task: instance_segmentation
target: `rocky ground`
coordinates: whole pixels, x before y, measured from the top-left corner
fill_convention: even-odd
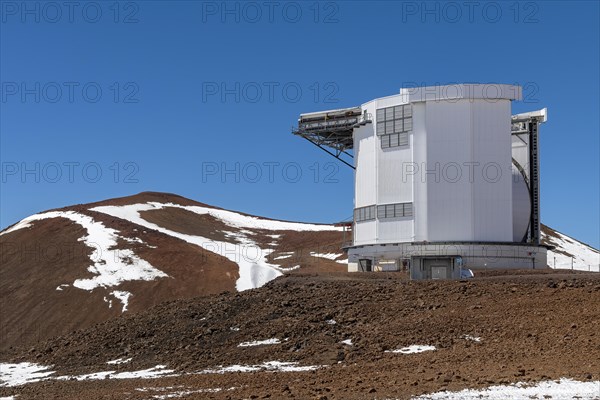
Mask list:
[[[51,380],[18,387],[0,388],[0,397],[18,395],[17,399],[118,399],[189,398],[237,399],[246,398],[361,399],[403,398],[444,390],[455,390],[518,382],[529,382],[566,377],[583,381],[598,380],[600,373],[600,275],[544,270],[531,273],[510,274],[489,272],[469,281],[409,281],[397,273],[350,274],[344,273],[298,274],[281,277],[258,289],[166,302],[143,311],[118,317],[94,326],[29,346],[9,349],[0,354],[4,362],[31,362],[51,366],[56,375],[78,375],[108,370],[133,371],[165,365],[178,376],[150,379],[107,379],[91,381]],[[297,363],[296,367],[320,367],[306,372],[269,371],[210,373],[205,371],[235,365],[271,365],[272,361]],[[412,345],[435,346],[435,350],[412,354],[390,352]],[[276,339],[274,344],[240,347],[240,343]],[[128,363],[107,366],[107,360],[132,358]]]
[[[116,246],[107,249],[96,243],[91,247],[80,240],[89,233],[82,226],[64,218],[53,218],[36,221],[29,227],[0,235],[0,353],[7,348],[53,337],[78,329],[84,329],[128,312],[135,313],[169,300],[190,298],[236,291],[236,282],[239,277],[239,265],[215,251],[206,250],[217,248],[222,253],[230,252],[239,246],[235,234],[243,230],[225,225],[222,221],[207,214],[201,215],[173,207],[141,212],[142,217],[147,221],[181,234],[196,235],[207,238],[207,249],[125,220],[89,210],[98,206],[117,206],[153,202],[192,206],[214,207],[170,194],[146,192],[137,195],[94,203],[67,207],[57,210],[74,212],[89,217],[118,233],[119,238]],[[268,260],[281,267],[286,273],[344,271],[348,266],[323,257],[313,257],[312,253],[338,253],[342,257],[341,245],[344,237],[341,231],[308,231],[247,229],[257,246],[263,249],[269,248]],[[114,248],[121,254],[129,251],[169,276],[159,279],[147,280],[137,279],[124,281],[117,286],[98,287],[93,290],[83,290],[72,285],[75,280],[95,278],[96,274],[90,271],[90,265]],[[125,312],[119,301],[110,293],[114,290],[132,293]],[[211,245],[210,241],[224,241],[227,233],[230,246],[226,248]],[[248,259],[256,259],[254,247],[248,246]],[[276,259],[283,254],[288,258]]]

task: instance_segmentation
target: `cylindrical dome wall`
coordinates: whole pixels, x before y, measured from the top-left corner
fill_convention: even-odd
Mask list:
[[[512,242],[514,237],[513,226],[513,208],[511,164],[511,100],[520,98],[520,87],[502,85],[494,92],[486,92],[485,85],[458,85],[454,90],[438,87],[403,90],[400,94],[373,100],[361,106],[365,113],[373,116],[373,123],[354,129],[355,173],[355,212],[354,245],[414,242],[466,241]]]
[[[523,175],[513,163],[512,170],[512,189],[513,207],[513,242],[520,242],[524,239],[528,229],[531,213],[531,202],[529,189]]]

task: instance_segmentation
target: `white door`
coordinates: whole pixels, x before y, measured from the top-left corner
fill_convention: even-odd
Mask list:
[[[447,279],[447,267],[443,265],[432,265],[431,268],[431,275],[432,279]]]

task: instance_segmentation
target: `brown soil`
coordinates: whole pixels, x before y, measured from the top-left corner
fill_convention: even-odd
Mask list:
[[[145,220],[172,231],[185,234],[204,237],[211,240],[222,241],[235,242],[234,238],[228,238],[224,232],[230,231],[233,229],[220,220],[208,214],[201,215],[184,209],[169,207],[165,208],[140,212],[140,216]]]
[[[340,249],[343,242],[343,233],[338,231],[305,232],[289,231],[280,231],[281,238],[276,239],[278,245],[275,252],[269,255],[268,260],[273,263],[279,265],[284,268],[292,268],[299,265],[302,267],[296,270],[292,270],[288,273],[299,273],[303,274],[312,273],[318,273],[343,272],[347,270],[347,264],[341,264],[326,258],[313,256],[312,254],[325,254],[332,253],[341,255],[336,259],[346,259],[347,255]],[[274,259],[282,256],[292,256],[284,258]]]
[[[31,227],[0,236],[0,361],[4,352],[15,346],[23,346],[93,325],[121,315],[122,304],[109,294],[114,288],[98,288],[91,292],[69,286],[57,291],[59,285],[73,283],[76,279],[94,277],[87,269],[92,264],[90,257],[94,249],[83,244],[79,239],[86,234],[84,228],[64,218],[53,218],[34,222]],[[135,254],[167,274],[170,278],[122,283],[117,289],[132,292],[127,313],[141,311],[167,300],[183,299],[235,290],[236,280],[240,277],[237,264],[215,253],[164,234],[102,213],[88,211],[95,206],[132,204],[152,201],[188,205],[210,206],[170,194],[146,192],[134,196],[63,208],[91,216],[108,227],[118,230],[120,236],[141,239],[144,243],[129,243],[119,238],[117,249],[132,249]],[[141,213],[146,220],[177,232],[203,236],[210,240],[236,242],[235,238],[222,233],[236,231],[210,215],[200,215],[173,207]],[[310,258],[310,248],[320,253],[320,245],[339,249],[342,237],[340,232],[311,232],[301,234],[303,238],[302,256],[296,260],[306,272],[344,270],[346,266],[329,260]],[[294,238],[297,232],[278,232],[255,230],[255,238],[261,246],[267,244],[277,252],[290,238]],[[281,242],[266,235],[275,233],[284,235]],[[103,298],[112,299],[112,309]],[[285,267],[289,264],[274,262]]]
[[[56,372],[77,374],[107,370],[106,361],[121,357],[133,357],[132,363],[111,368],[134,370],[165,364],[185,373],[215,366],[270,361],[296,361],[303,365],[326,365],[317,371],[302,373],[249,373],[189,375],[151,380],[110,380],[90,382],[50,381],[18,388],[0,388],[0,396],[19,394],[19,399],[146,398],[163,393],[159,387],[183,385],[183,389],[236,388],[215,393],[192,394],[186,398],[326,398],[330,399],[401,398],[436,390],[486,386],[490,384],[553,378],[599,379],[600,366],[600,275],[547,269],[519,271],[497,270],[475,271],[476,278],[468,282],[411,282],[402,273],[343,274],[347,266],[312,254],[341,253],[342,232],[304,232],[251,229],[253,239],[262,248],[275,249],[266,259],[290,271],[264,288],[236,294],[238,266],[224,257],[159,232],[88,209],[97,206],[154,202],[213,207],[172,194],[145,192],[138,195],[63,208],[87,214],[126,237],[141,239],[145,244],[119,241],[117,248],[130,250],[170,276],[153,281],[124,283],[116,289],[133,292],[128,311],[121,315],[121,304],[114,299],[110,309],[104,299],[113,288],[86,291],[71,287],[56,290],[57,286],[94,275],[87,271],[93,249],[79,241],[85,229],[63,218],[36,221],[32,227],[0,236],[0,361],[17,360],[53,365]],[[177,232],[203,236],[211,240],[234,242],[226,233],[234,230],[211,216],[201,216],[173,207],[141,213],[146,220]],[[411,355],[390,354],[384,351],[413,344],[435,344],[437,351]],[[236,347],[242,341],[273,338],[283,339],[279,345],[247,348]],[[483,337],[481,344],[463,339],[466,334]],[[343,345],[339,341],[352,338],[354,346]],[[148,393],[135,390],[144,387],[156,388]],[[547,234],[557,235],[552,229],[543,226]]]
[[[584,271],[560,269],[554,269],[547,267],[543,268],[529,269],[477,269],[476,268],[472,269],[474,275],[479,278],[490,277],[498,277],[502,276],[515,278],[519,276],[540,275],[554,275],[562,273],[571,275],[588,274],[588,272]]]
[[[135,389],[182,385],[188,390],[236,388],[186,397],[226,399],[249,398],[349,399],[402,398],[445,389],[455,390],[515,382],[569,377],[581,380],[598,379],[600,373],[600,274],[569,275],[554,272],[514,276],[478,278],[468,281],[406,281],[394,273],[299,275],[280,278],[259,289],[163,303],[146,311],[119,318],[28,348],[16,349],[11,353],[13,361],[31,361],[49,365],[61,373],[83,373],[107,370],[106,361],[122,357],[132,357],[133,361],[120,369],[136,370],[164,364],[181,372],[193,372],[221,365],[255,364],[267,361],[296,361],[303,365],[325,365],[317,371],[300,373],[268,372],[188,375],[150,380],[107,380],[96,382],[45,382],[18,388],[1,388],[0,395],[20,394],[25,398],[88,398],[143,399],[160,391],[142,392]],[[434,345],[437,351],[406,355],[384,352],[415,344]],[[239,342],[279,337],[281,344],[246,348],[238,347]],[[482,338],[480,343],[466,339],[465,334]],[[339,343],[352,338],[353,346]]]
[[[171,203],[189,206],[200,206],[212,208],[220,208],[186,198],[177,194],[146,191],[148,192],[142,192],[134,195],[110,199],[83,205],[87,208],[90,208],[98,206],[111,205],[126,205],[130,204],[154,202],[163,203]]]
[[[78,239],[86,234],[81,226],[62,218],[35,221],[33,228],[19,230],[0,237],[2,265],[0,272],[0,294],[2,337],[0,341],[0,354],[12,346],[23,345],[87,327],[121,315],[122,304],[109,294],[114,288],[97,288],[90,292],[69,286],[57,291],[59,285],[72,283],[78,278],[90,278],[95,275],[87,271],[93,249],[86,246]],[[93,217],[107,226],[119,230],[121,235],[128,237],[140,237],[147,245],[120,241],[117,247],[131,249],[140,257],[166,273],[170,277],[147,281],[124,282],[117,289],[132,292],[127,312],[137,312],[170,299],[187,298],[235,290],[235,283],[238,277],[238,266],[224,257],[174,238],[100,213],[78,210]],[[105,298],[112,299],[113,307],[109,308]]]
[[[82,227],[64,219],[36,221],[36,229],[19,230],[7,235],[0,236],[0,255],[2,268],[0,270],[0,298],[1,330],[0,345],[5,348],[9,346],[47,338],[91,325],[99,321],[115,317],[119,312],[115,309],[109,309],[104,302],[101,294],[66,288],[61,291],[55,290],[60,284],[71,283],[76,279],[90,275],[86,270],[92,249],[77,240],[86,233]],[[94,310],[93,314],[81,311],[86,309]],[[99,303],[104,307],[96,307]]]

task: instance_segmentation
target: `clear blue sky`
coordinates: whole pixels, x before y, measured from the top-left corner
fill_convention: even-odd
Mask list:
[[[541,132],[542,222],[597,247],[599,246],[599,2],[357,2],[236,2],[148,1],[126,2],[0,2],[1,148],[2,174],[0,228],[45,209],[127,195],[147,190],[172,192],[218,206],[281,219],[332,222],[352,217],[353,172],[309,143],[289,134],[300,112],[358,105],[371,99],[397,93],[403,83],[433,85],[459,82],[512,83],[524,85],[527,102],[513,103],[513,113],[549,107],[549,120]],[[221,176],[222,168],[239,172],[239,182],[235,172]]]

